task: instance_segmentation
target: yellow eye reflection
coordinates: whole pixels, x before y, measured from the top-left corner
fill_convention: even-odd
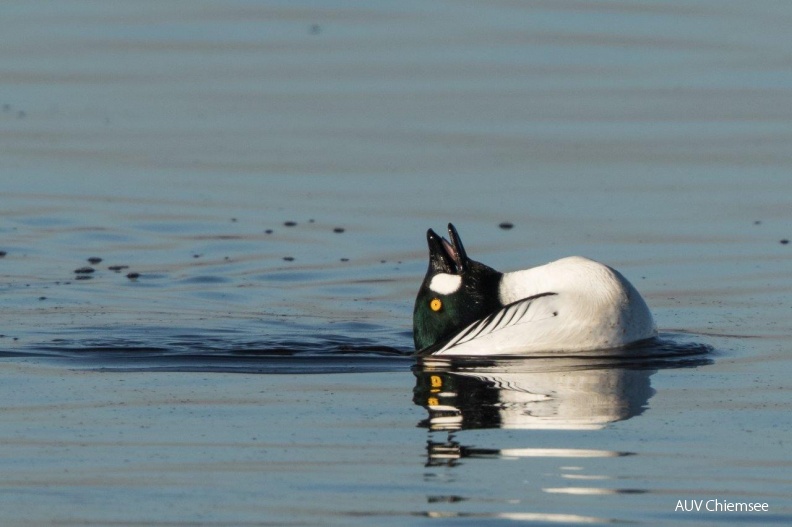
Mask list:
[[[437,298],[433,298],[430,302],[430,307],[433,311],[437,312],[438,311],[442,308],[442,302],[441,300]]]

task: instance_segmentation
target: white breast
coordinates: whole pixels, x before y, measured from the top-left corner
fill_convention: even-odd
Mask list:
[[[467,343],[442,351],[443,355],[475,355],[524,354],[536,352],[571,352],[621,347],[656,335],[656,331],[652,315],[640,294],[620,273],[600,263],[581,257],[569,257],[538,267],[504,274],[499,290],[500,300],[505,305],[524,298],[545,293],[556,294],[535,299],[531,307],[533,315],[518,323],[475,339]]]

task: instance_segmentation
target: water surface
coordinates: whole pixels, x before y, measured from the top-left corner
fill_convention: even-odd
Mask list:
[[[395,4],[251,2],[59,3],[11,2],[0,21],[0,392],[0,517],[4,525],[280,525],[740,524],[792,523],[789,444],[790,311],[792,290],[792,150],[791,8],[784,3],[698,2],[611,3],[539,2],[402,2]],[[506,272],[578,253],[619,268],[647,298],[665,343],[639,358],[578,357],[510,362],[429,364],[412,359],[411,304],[426,267],[425,231],[454,221],[472,257]],[[767,501],[769,513],[675,512],[679,500]]]

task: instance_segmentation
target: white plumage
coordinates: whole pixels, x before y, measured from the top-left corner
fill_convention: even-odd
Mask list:
[[[656,335],[655,325],[651,314],[641,295],[620,273],[605,265],[582,257],[568,257],[538,267],[503,274],[498,293],[503,309],[461,330],[432,355],[522,355],[530,353],[577,352],[621,347]]]

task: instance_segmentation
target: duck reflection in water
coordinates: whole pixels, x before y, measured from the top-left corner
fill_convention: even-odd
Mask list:
[[[429,465],[452,464],[463,457],[584,456],[618,456],[624,453],[576,451],[564,454],[563,449],[522,449],[502,450],[465,447],[454,440],[454,432],[469,429],[499,428],[513,429],[596,430],[615,422],[629,419],[642,413],[654,393],[649,379],[660,368],[696,366],[709,361],[700,357],[688,357],[675,360],[630,362],[604,357],[505,359],[486,359],[424,357],[412,368],[416,378],[413,402],[428,411],[428,417],[417,424],[434,432],[449,432],[448,441],[442,442],[428,441]]]

